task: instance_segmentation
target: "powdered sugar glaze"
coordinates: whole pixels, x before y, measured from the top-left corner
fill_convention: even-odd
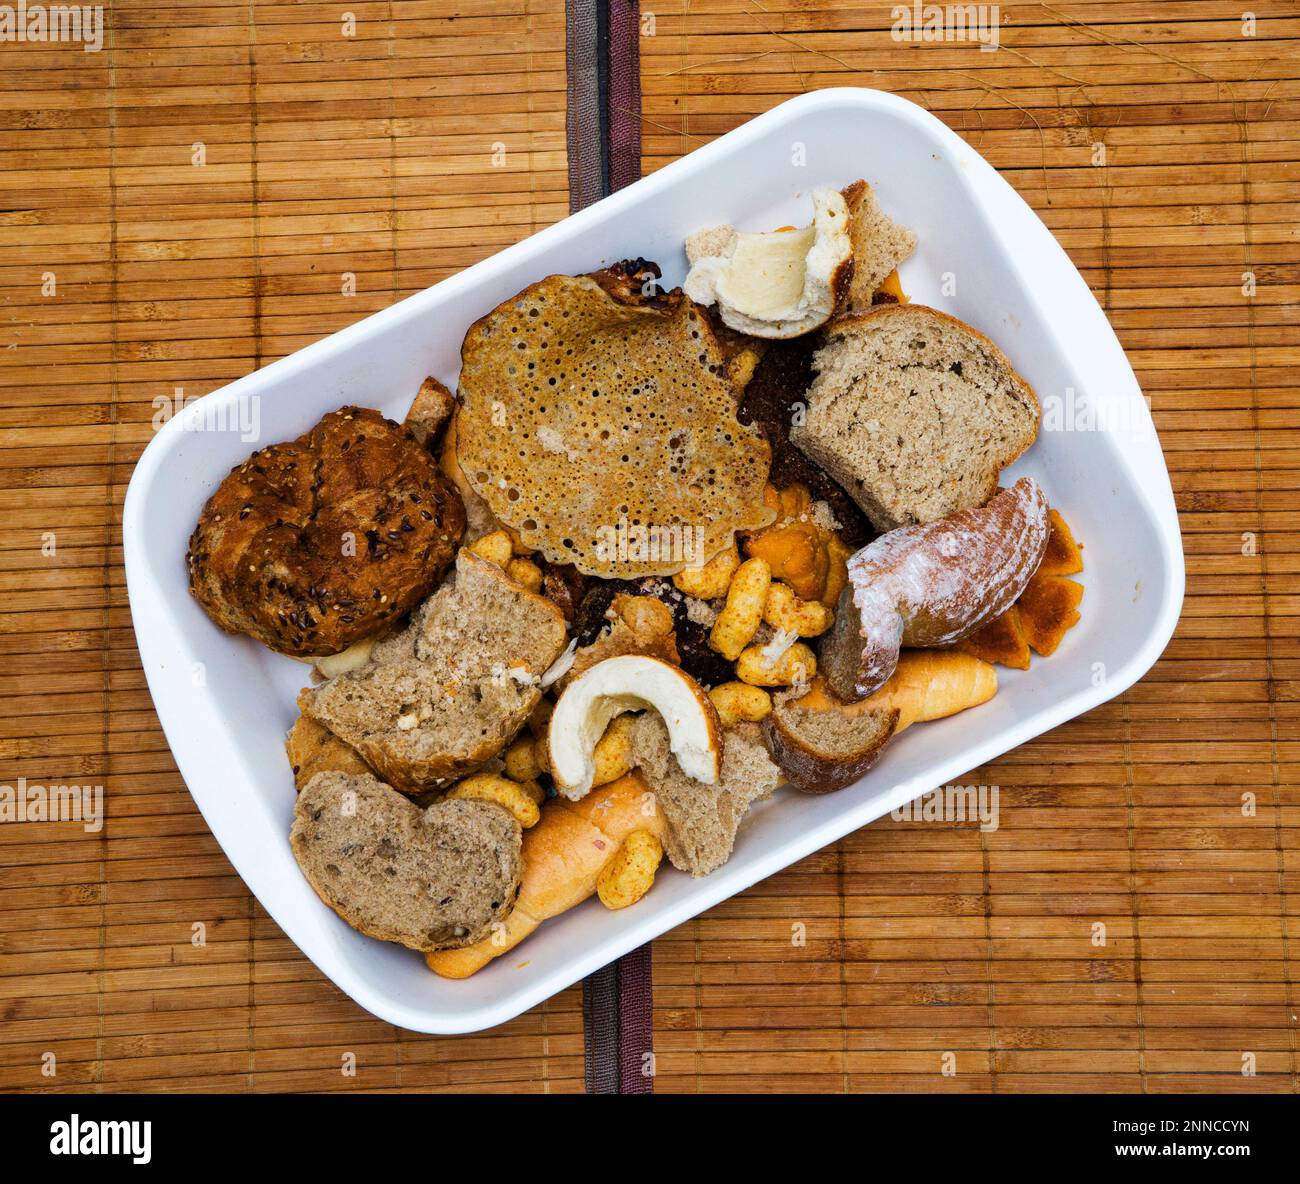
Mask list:
[[[978,509],[962,511],[928,524],[904,527],[884,534],[847,561],[852,598],[860,619],[863,648],[856,689],[860,695],[869,694],[885,682],[896,667],[899,647],[936,647],[958,641],[1011,607],[1042,561],[1050,530],[1046,497],[1033,479],[1025,476]]]

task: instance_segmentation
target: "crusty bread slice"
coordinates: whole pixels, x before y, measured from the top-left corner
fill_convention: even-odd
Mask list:
[[[912,254],[917,242],[917,235],[912,230],[893,221],[882,210],[871,186],[863,180],[857,180],[842,191],[849,213],[849,229],[854,265],[844,310],[849,313],[869,310],[873,295],[887,276]]]
[[[423,810],[372,776],[325,771],[310,779],[296,800],[290,843],[298,864],[320,898],[359,932],[425,952],[471,945],[488,935],[493,925],[509,915],[518,894],[521,875],[521,828],[510,813],[494,803],[465,799],[443,801]]]
[[[430,376],[424,380],[404,419],[404,424],[412,430],[420,442],[437,453],[442,435],[458,406],[455,396],[438,378]]]
[[[658,713],[648,710],[632,728],[633,761],[654,792],[656,808],[663,813],[665,824],[663,838],[668,858],[676,867],[698,877],[715,870],[730,858],[738,828],[750,805],[771,795],[782,781],[781,772],[769,757],[756,724],[740,724],[725,729],[720,775],[717,782],[710,786],[686,776],[671,752],[668,731]]]
[[[835,709],[817,710],[778,700],[762,723],[763,737],[769,751],[789,782],[804,792],[818,794],[834,791],[854,783],[874,764],[899,723],[899,711],[894,709],[847,713]]]
[[[418,607],[405,631],[376,645],[365,665],[302,693],[299,707],[346,742],[387,782],[406,793],[419,793],[474,771],[500,752],[523,725],[542,694],[536,682],[562,652],[568,639],[563,614],[554,603],[513,583],[499,566],[461,549],[454,578]]]
[[[1031,446],[1038,432],[1039,406],[1035,394],[991,341],[965,323],[929,307],[914,305],[883,305],[868,313],[841,318],[828,327],[825,343],[815,358],[817,375],[809,391],[805,422],[791,429],[791,440],[844,487],[880,531],[930,521],[984,504],[996,491],[1000,471]]]

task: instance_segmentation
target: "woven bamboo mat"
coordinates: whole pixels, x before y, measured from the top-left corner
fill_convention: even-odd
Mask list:
[[[891,38],[891,5],[844,0],[693,0],[655,5],[654,36],[642,40],[643,168],[649,172],[792,95],[825,86],[864,85],[894,91],[931,109],[998,167],[1058,236],[1108,312],[1150,398],[1175,485],[1188,562],[1188,599],[1176,637],[1153,672],[1128,694],[960,780],[1001,786],[1001,827],[994,833],[932,823],[878,822],[655,943],[657,1090],[1295,1091],[1300,794],[1297,790],[1297,485],[1300,478],[1297,193],[1300,159],[1299,9],[1293,4],[1255,4],[1256,36],[1242,37],[1242,7],[1208,1],[1005,5],[998,53],[967,43],[898,43]],[[807,923],[807,947],[791,948],[793,922]],[[1242,794],[1257,798],[1255,817],[1242,817]],[[1256,274],[1255,296],[1243,298],[1244,272]],[[1105,923],[1106,945],[1093,946],[1093,923]],[[1093,167],[1096,143],[1106,145],[1106,167]]]
[[[0,44],[0,400],[0,543],[4,711],[0,783],[101,781],[107,788],[107,822],[101,834],[33,823],[0,828],[0,1088],[254,1090],[444,1088],[582,1089],[581,993],[576,989],[493,1034],[461,1040],[417,1038],[371,1018],[322,978],[252,900],[205,827],[173,765],[138,664],[120,564],[119,507],[133,463],[151,435],[155,398],[200,395],[491,254],[568,213],[563,5],[525,0],[452,0],[334,5],[256,1],[232,6],[116,3],[103,51],[86,55],[80,46]],[[55,1054],[57,1075],[42,1076],[44,1054]],[[44,274],[54,275],[57,295],[42,296]],[[55,555],[41,556],[45,533],[55,536]],[[205,925],[204,946],[193,945],[193,925]]]
[[[927,105],[995,163],[1052,226],[1110,313],[1153,404],[1181,509],[1190,576],[1185,617],[1162,663],[1126,696],[966,778],[1003,787],[999,831],[878,823],[655,942],[657,1090],[1296,1090],[1297,662],[1297,340],[1300,15],[1293,4],[1255,3],[1256,37],[1242,37],[1240,8],[1214,1],[1003,6],[1002,50],[891,41],[889,6],[777,0],[644,4],[643,161],[647,172],[801,90],[845,84],[882,86]],[[0,828],[0,1090],[582,1089],[581,994],[576,988],[494,1032],[459,1038],[416,1037],[369,1018],[320,976],[251,899],[204,826],[173,766],[139,669],[121,574],[120,499],[162,397],[199,395],[459,269],[566,213],[564,8],[555,0],[400,0],[332,6],[255,2],[241,6],[114,4],[104,48],[0,43],[0,649],[0,782],[104,783],[108,820],[99,834],[34,822]],[[793,922],[807,924],[807,946],[791,948]],[[1091,166],[1093,143],[1107,144],[1107,167]]]

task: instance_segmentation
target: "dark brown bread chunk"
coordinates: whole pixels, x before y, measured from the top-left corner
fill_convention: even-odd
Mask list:
[[[834,791],[856,782],[875,762],[898,725],[899,711],[895,709],[848,714],[835,710],[813,710],[779,700],[762,723],[764,740],[770,753],[788,780],[803,792],[818,794]]]
[[[353,747],[388,783],[407,793],[420,793],[473,771],[498,754],[522,727],[542,694],[536,683],[565,648],[567,637],[563,615],[556,604],[513,583],[497,565],[462,549],[453,578],[414,613],[407,630],[375,645],[365,665],[300,694],[299,707]]]
[[[258,450],[227,476],[203,508],[187,552],[191,591],[214,622],[231,633],[246,633],[276,651],[300,657],[335,654],[359,639],[379,633],[418,604],[441,579],[464,532],[465,518],[461,498],[411,431],[366,408],[346,407],[329,414],[299,439]]]
[[[463,947],[489,936],[492,925],[508,916],[518,895],[521,872],[521,828],[509,812],[490,802],[448,799],[423,810],[372,776],[327,772],[313,776],[296,799],[290,844],[299,866],[321,899],[352,926],[364,934],[424,952]]]

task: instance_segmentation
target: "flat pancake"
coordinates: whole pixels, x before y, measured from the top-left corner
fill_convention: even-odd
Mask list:
[[[582,573],[616,579],[670,574],[707,559],[729,544],[736,531],[760,528],[773,518],[762,497],[771,453],[758,428],[737,421],[738,384],[703,310],[678,291],[642,299],[587,276],[552,276],[520,292],[471,327],[463,346],[456,450],[466,478],[498,517],[553,563],[573,563]]]

